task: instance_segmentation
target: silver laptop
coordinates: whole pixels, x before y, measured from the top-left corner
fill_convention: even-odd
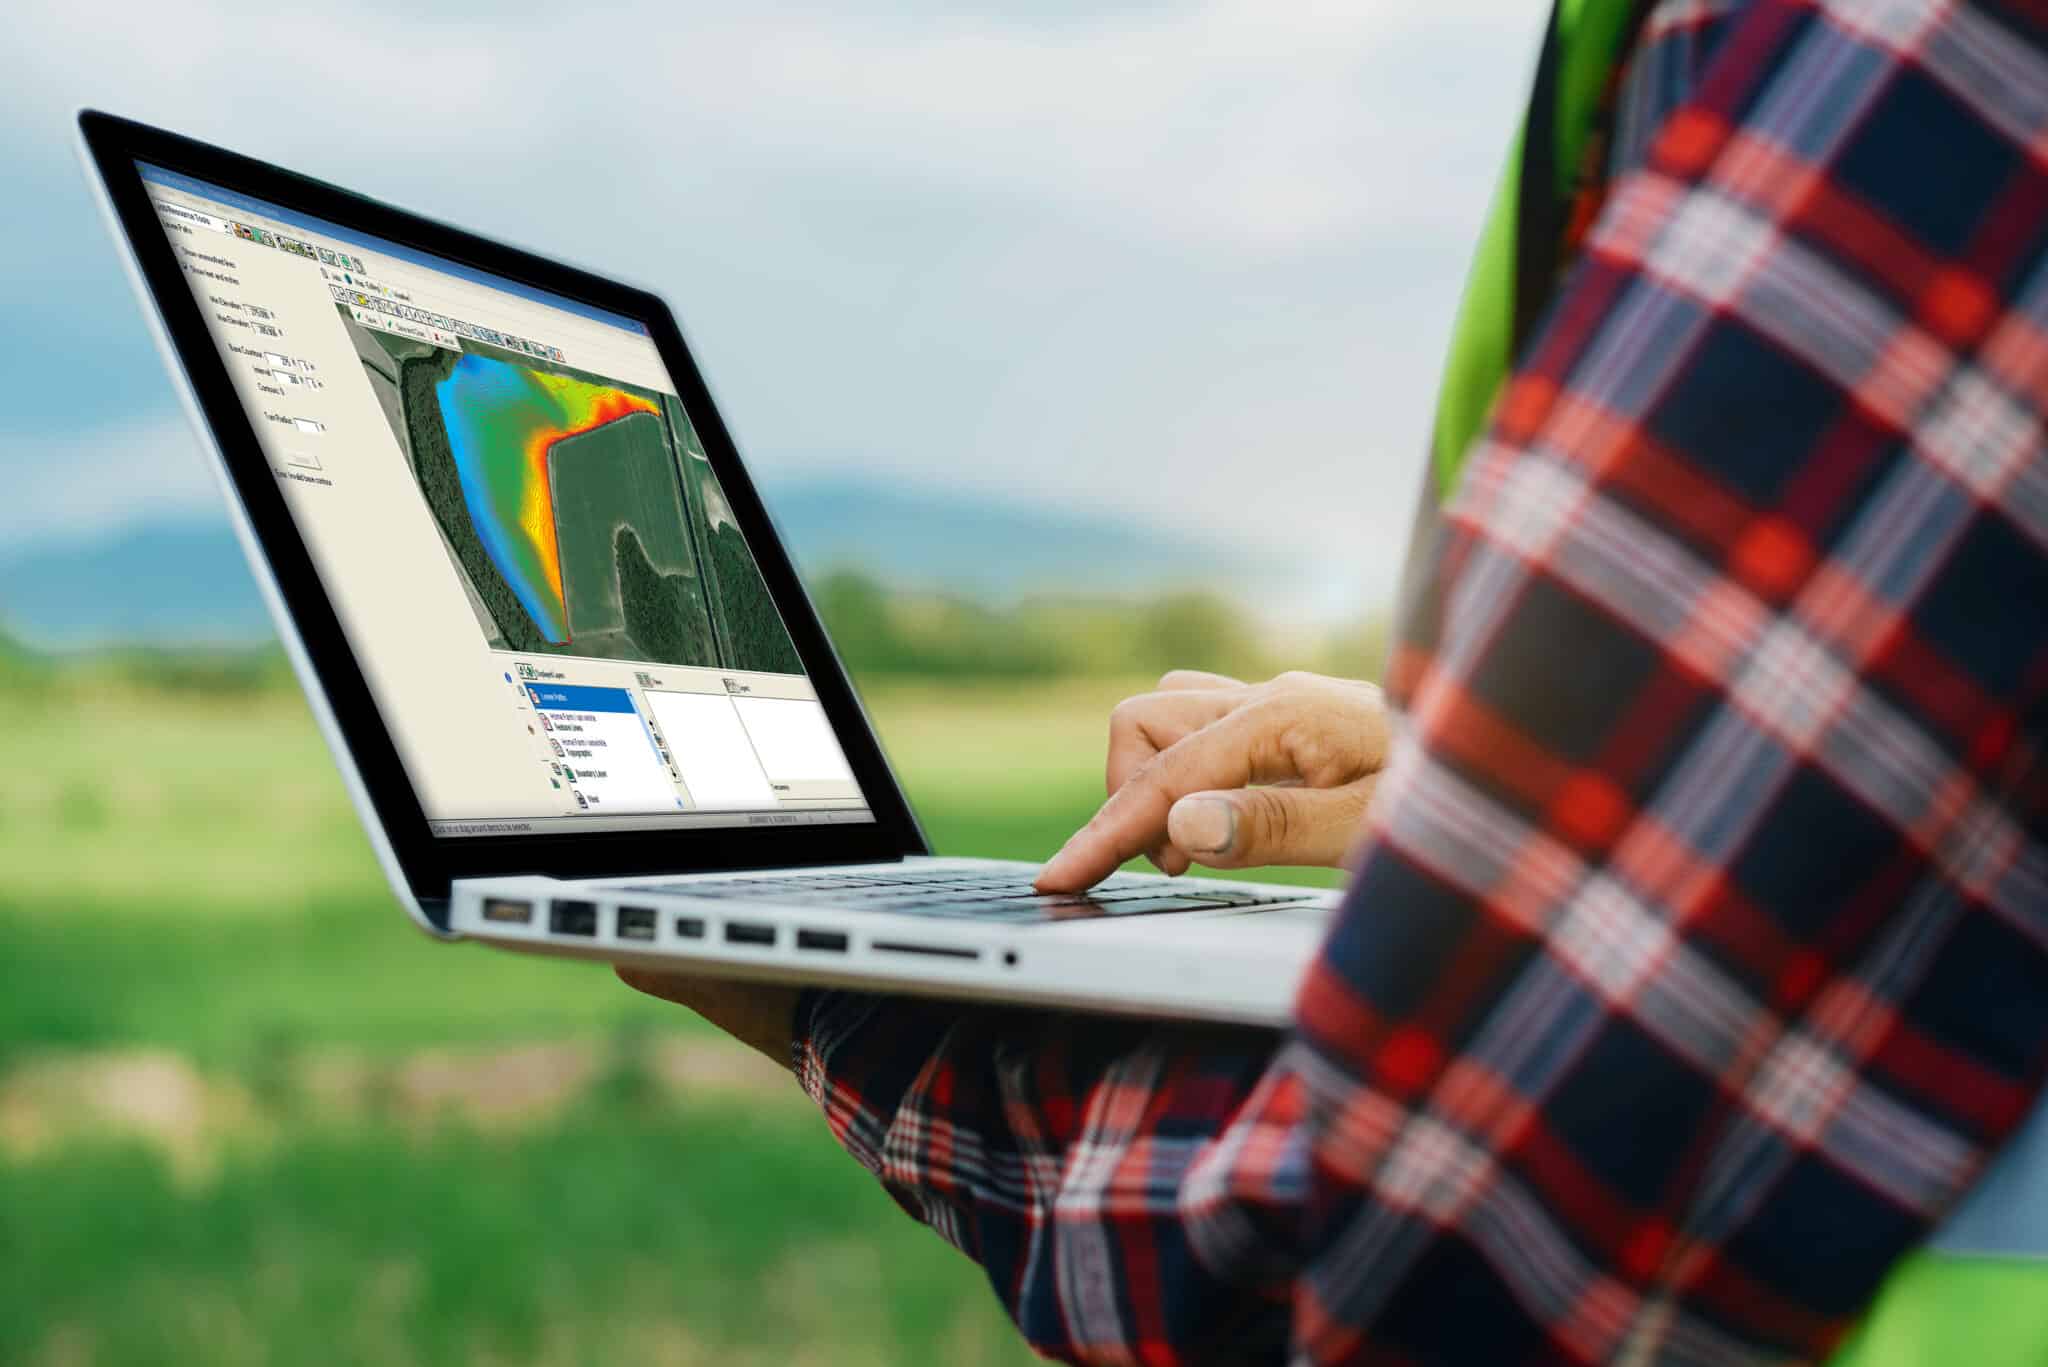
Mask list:
[[[1081,897],[1038,896],[1031,865],[933,856],[665,304],[652,294],[165,131],[89,111],[78,117],[83,157],[165,354],[215,466],[252,569],[396,895],[431,935],[656,968],[1209,1020],[1280,1024],[1319,939],[1332,896],[1283,886],[1119,874]]]

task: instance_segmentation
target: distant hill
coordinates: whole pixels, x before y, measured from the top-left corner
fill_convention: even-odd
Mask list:
[[[1185,587],[1214,587],[1249,594],[1287,582],[1301,567],[1286,556],[1260,557],[1242,549],[1168,531],[1146,528],[1116,517],[1068,513],[1053,507],[947,493],[930,493],[847,480],[793,483],[766,487],[764,497],[807,577],[846,567],[893,585],[1003,599],[1039,592],[1133,593]]]
[[[1229,587],[1242,596],[1288,582],[1289,566],[1188,537],[1134,527],[1122,520],[848,481],[771,486],[764,495],[802,570],[813,583],[830,571],[851,568],[886,584],[1001,601],[1041,592],[1131,594],[1180,587]],[[41,648],[70,649],[119,643],[235,645],[268,637],[268,619],[231,532],[222,520],[149,523],[92,541],[0,550],[0,624]]]
[[[99,540],[0,551],[0,619],[9,631],[42,648],[67,649],[114,644],[244,644],[262,640],[270,634],[268,619],[237,544],[224,520],[142,525]]]

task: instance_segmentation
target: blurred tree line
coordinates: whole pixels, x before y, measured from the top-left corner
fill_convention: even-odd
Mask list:
[[[1385,624],[1376,618],[1290,637],[1277,635],[1222,595],[1192,590],[1139,599],[1045,597],[999,606],[960,596],[896,591],[856,572],[836,572],[817,582],[812,596],[845,662],[861,677],[978,678],[1027,680],[1082,675],[1148,676],[1173,668],[1199,668],[1256,680],[1295,667],[1349,677],[1377,677],[1384,662]]]
[[[229,696],[264,693],[295,684],[283,650],[274,643],[242,647],[199,645],[184,647],[153,645],[118,646],[74,653],[54,654],[32,650],[0,630],[0,691],[38,689],[56,679],[65,688],[78,691],[147,691]]]
[[[1296,667],[1347,677],[1377,677],[1384,662],[1385,624],[1377,618],[1307,632],[1278,633],[1223,596],[1194,590],[1133,599],[1067,596],[1031,598],[1001,606],[963,596],[895,590],[856,572],[837,572],[819,580],[812,595],[843,659],[856,675],[870,681],[949,680],[1033,681],[1075,676],[1145,677],[1174,668],[1199,668],[1256,680]],[[291,672],[275,643],[241,650],[212,647],[118,647],[54,657],[23,648],[0,630],[0,688],[25,685],[61,670],[71,687],[121,687],[223,695],[264,691],[287,685]]]

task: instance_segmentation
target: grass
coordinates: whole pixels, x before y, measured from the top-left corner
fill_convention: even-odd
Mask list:
[[[14,721],[37,738],[39,758],[35,779],[0,787],[0,906],[40,905],[87,930],[98,912],[177,918],[232,915],[289,916],[325,896],[383,899],[365,840],[342,794],[339,778],[298,693],[282,689],[222,696],[196,692],[179,698],[111,686],[83,696],[41,692],[0,699]]]
[[[422,936],[381,896],[314,900],[287,916],[259,919],[174,916],[161,909],[137,916],[103,906],[74,906],[67,917],[55,903],[33,903],[0,910],[0,932],[8,942],[8,991],[0,997],[0,1056],[43,1048],[106,1049],[161,1045],[208,1064],[255,1062],[275,1051],[345,1044],[388,1053],[434,1044],[484,1044],[511,1040],[593,1037],[634,1024],[692,1029],[693,1017],[623,990],[602,967],[506,955],[473,945],[437,946]]]
[[[230,1153],[207,1182],[181,1184],[162,1155],[136,1144],[88,1143],[50,1157],[0,1167],[0,1361],[206,1364],[1016,1362],[1028,1359],[956,1254],[901,1216],[807,1116],[715,1105],[679,1117],[599,1098],[574,1114],[532,1131],[491,1137],[451,1127],[420,1139],[386,1127],[316,1129],[285,1145]]]
[[[685,1013],[623,990],[604,970],[427,942],[393,906],[302,702],[293,691],[164,694],[114,684],[5,698],[18,732],[37,736],[36,781],[0,788],[0,930],[7,948],[0,1004],[0,1363],[217,1363],[1018,1362],[1026,1359],[973,1266],[902,1216],[777,1078],[775,1102],[692,1084],[654,1096],[617,1066],[571,1102],[495,1127],[365,1103],[315,1108],[293,1098],[323,1059],[368,1059],[384,1077],[437,1050],[458,1068],[507,1047],[573,1040],[630,1063],[635,1038],[729,1049]],[[1128,686],[1083,680],[1039,687],[892,688],[871,695],[871,709],[937,848],[946,852],[1040,859],[1099,801],[1104,717]],[[60,1063],[139,1059],[214,1080],[181,1102],[236,1119],[204,1130],[201,1154],[121,1126],[44,1116],[26,1082]]]

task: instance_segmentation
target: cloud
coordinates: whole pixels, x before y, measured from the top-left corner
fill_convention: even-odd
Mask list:
[[[1256,0],[1125,8],[1088,21],[1049,22],[1031,11],[883,14],[826,6],[535,6],[472,16],[452,10],[279,7],[228,0],[135,9],[118,26],[63,0],[27,0],[13,26],[35,58],[0,103],[33,120],[80,101],[108,103],[262,151],[299,153],[417,185],[446,184],[446,163],[482,171],[533,157],[580,163],[597,175],[626,170],[599,152],[629,130],[634,151],[775,181],[801,170],[1063,204],[1068,211],[1115,230],[1240,249],[1302,247],[1396,227],[1464,227],[1499,156],[1539,7],[1514,0],[1276,6]]]
[[[124,12],[122,24],[60,0],[26,0],[9,19],[23,62],[0,102],[0,168],[47,184],[70,107],[91,102],[162,122],[650,283],[676,303],[751,462],[772,479],[829,471],[1110,509],[1149,522],[1257,542],[1281,535],[1324,556],[1334,575],[1383,594],[1397,565],[1455,295],[1484,200],[1512,129],[1543,8],[1522,0],[1395,3],[845,6],[837,4],[296,7],[218,0]],[[0,246],[55,263],[76,299],[52,325],[84,345],[134,325],[100,244],[77,233],[83,202],[67,172],[29,219],[0,226]],[[75,411],[70,360],[23,354],[9,366]],[[162,382],[140,376],[128,391],[165,413]],[[133,348],[111,363],[117,376],[143,364]]]

